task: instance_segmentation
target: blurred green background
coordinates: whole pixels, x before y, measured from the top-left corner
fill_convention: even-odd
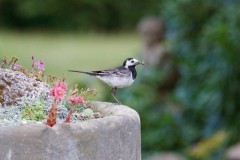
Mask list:
[[[240,1],[234,0],[221,0],[217,1],[191,0],[166,1],[162,0],[137,1],[83,0],[71,0],[67,1],[47,0],[43,1],[31,0],[0,0],[0,56],[17,56],[21,65],[31,68],[31,55],[45,62],[47,73],[60,76],[65,73],[70,84],[79,83],[83,86],[97,88],[99,93],[95,100],[113,101],[109,94],[109,88],[92,78],[83,75],[67,73],[67,69],[91,70],[103,69],[121,65],[123,60],[128,57],[137,57],[142,45],[136,30],[136,25],[143,16],[152,15],[161,17],[166,22],[167,39],[170,49],[181,75],[176,87],[167,97],[160,95],[157,86],[162,75],[155,69],[138,69],[138,77],[134,85],[120,91],[120,98],[124,104],[130,106],[139,112],[142,125],[142,147],[143,159],[155,153],[168,151],[180,153],[189,159],[198,160],[219,160],[224,159],[225,152],[230,146],[239,142],[240,138],[240,126],[239,122],[240,112],[240,57],[238,53],[240,49]]]

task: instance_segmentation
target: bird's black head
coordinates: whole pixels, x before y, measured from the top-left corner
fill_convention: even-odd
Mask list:
[[[128,58],[123,62],[123,66],[127,68],[134,67],[139,64],[142,64],[143,65],[141,62],[136,59],[132,58]]]

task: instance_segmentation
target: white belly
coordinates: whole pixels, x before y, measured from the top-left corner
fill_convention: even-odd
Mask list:
[[[113,77],[111,78],[107,77],[103,77],[97,76],[97,78],[98,78],[105,83],[112,87],[123,88],[131,85],[134,81],[132,78],[118,77]]]

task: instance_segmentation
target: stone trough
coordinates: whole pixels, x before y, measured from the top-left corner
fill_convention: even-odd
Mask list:
[[[132,109],[126,106],[103,102],[92,102],[90,108],[97,112],[103,113],[104,118],[94,119],[79,123],[67,124],[64,123],[56,125],[52,128],[42,124],[31,124],[14,127],[4,127],[0,128],[0,159],[7,160],[141,160],[141,146],[140,123],[139,115]]]

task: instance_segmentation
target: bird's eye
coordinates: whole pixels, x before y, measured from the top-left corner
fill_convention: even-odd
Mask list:
[[[132,63],[134,63],[133,59],[131,62]]]

